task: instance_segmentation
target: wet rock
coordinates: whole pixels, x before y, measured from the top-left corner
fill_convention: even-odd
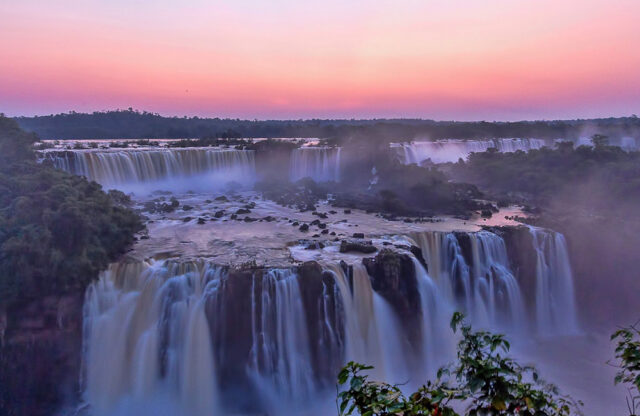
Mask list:
[[[224,216],[225,215],[225,211],[223,210],[218,210],[220,211],[215,212],[214,217],[216,218],[220,218]]]
[[[316,225],[319,226],[317,227],[323,230],[325,230],[327,226],[327,224],[325,223],[320,223]]]
[[[197,224],[201,225],[204,224],[205,224],[206,220],[204,218],[200,217],[199,219],[198,217]]]
[[[337,211],[333,210],[331,210],[330,209],[329,214],[333,215],[337,214]]]
[[[276,220],[277,219],[271,216],[267,216],[262,219],[267,222],[272,222]]]
[[[244,217],[244,222],[254,222],[258,220],[254,218],[253,218],[246,216],[248,217]]]
[[[373,253],[377,251],[376,247],[372,245],[371,241],[362,241],[342,240],[340,247],[340,253],[354,252],[358,252],[362,253],[367,254]]]
[[[371,278],[372,286],[375,291],[385,298],[398,313],[400,321],[405,328],[406,333],[414,337],[409,341],[414,345],[419,345],[420,341],[419,332],[411,329],[420,327],[421,315],[420,299],[413,261],[408,254],[398,252],[384,248],[373,258],[364,258],[363,262]]]
[[[216,196],[215,201],[224,202],[229,202],[229,200],[226,196],[222,195],[222,196],[217,197]]]
[[[323,243],[318,241],[309,241],[311,242],[307,242],[306,245],[305,249],[308,250],[315,250],[322,249],[325,247]]]
[[[183,222],[188,222],[192,220],[192,217],[184,217],[183,220]]]
[[[326,219],[328,218],[327,214],[314,211],[313,213],[312,211],[312,215],[318,216],[319,218]]]
[[[183,205],[182,209],[184,210],[182,211],[188,211],[193,210],[193,206],[187,205]]]
[[[353,238],[357,238],[360,239],[364,238],[364,233],[353,233]]]
[[[328,232],[328,229],[325,229],[321,231],[321,234],[328,234],[329,230]]]
[[[351,209],[344,209],[344,214],[351,214]]]
[[[309,229],[309,225],[307,224],[302,224],[299,228],[300,231],[303,232],[307,232]]]
[[[248,214],[252,211],[250,210],[245,208],[241,208],[236,211],[237,216],[238,215]]]
[[[232,214],[230,218],[230,219],[234,220],[238,218],[237,214]]]

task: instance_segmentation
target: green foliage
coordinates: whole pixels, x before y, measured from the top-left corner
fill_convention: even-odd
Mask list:
[[[47,294],[63,293],[72,289],[82,288],[132,243],[134,234],[142,228],[139,217],[126,207],[130,202],[127,196],[117,191],[104,192],[99,184],[55,169],[49,166],[36,163],[31,146],[33,137],[21,131],[13,121],[0,116],[0,149],[9,149],[8,153],[2,153],[4,159],[0,169],[0,307],[5,307]]]
[[[457,362],[441,368],[435,381],[429,381],[416,392],[407,397],[402,393],[397,385],[371,381],[362,372],[373,368],[351,362],[344,367],[338,377],[338,384],[344,388],[338,394],[339,412],[340,416],[353,414],[386,416],[393,415],[418,415],[459,416],[455,409],[466,407],[465,416],[485,415],[552,416],[566,416],[580,413],[580,403],[559,394],[557,387],[541,380],[534,368],[521,365],[505,355],[511,347],[504,336],[483,331],[473,331],[471,327],[463,322],[463,314],[455,313],[450,324],[454,332],[460,332],[462,337],[457,346]]]
[[[627,405],[629,413],[632,416],[636,414],[636,410],[640,407],[640,330],[637,324],[622,328],[613,333],[610,340],[617,340],[617,345],[615,351],[615,357],[617,362],[613,364],[619,368],[614,380],[616,385],[622,383],[626,385],[628,390]]]

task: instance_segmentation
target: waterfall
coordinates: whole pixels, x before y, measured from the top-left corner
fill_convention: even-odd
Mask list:
[[[192,264],[156,263],[148,264],[113,264],[98,280],[87,289],[84,310],[84,355],[83,359],[85,396],[96,415],[136,414],[139,407],[150,409],[157,407],[170,414],[195,416],[215,413],[218,407],[216,375],[211,337],[205,311],[205,302],[209,290],[215,288],[215,283],[220,277],[220,269]]]
[[[421,383],[453,356],[455,340],[448,325],[452,311],[463,310],[473,324],[486,328],[524,333],[535,328],[539,334],[571,334],[577,331],[571,272],[564,238],[559,233],[532,227],[521,232],[531,233],[537,263],[535,274],[524,274],[536,280],[530,303],[523,300],[521,276],[513,274],[504,238],[492,232],[420,232],[402,238],[420,247],[428,268],[407,250],[399,255],[410,257],[415,274],[394,276],[399,280],[381,282],[379,274],[370,277],[364,264],[359,261],[348,267],[332,263],[303,273],[304,268],[232,270],[201,261],[179,263],[173,260],[113,264],[87,289],[84,308],[83,394],[95,415],[165,414],[193,416],[236,413],[281,414],[308,407],[332,391],[339,368],[351,360],[375,366],[371,378],[396,383]],[[406,290],[418,291],[414,301],[405,304]]]
[[[459,234],[468,241],[468,258],[465,257],[459,240],[455,233],[431,232],[416,233],[412,237],[420,248],[429,268],[429,275],[433,277],[441,293],[449,303],[467,314],[473,323],[486,327],[493,327],[513,330],[526,325],[526,315],[524,309],[524,302],[521,295],[519,285],[510,267],[504,240],[496,234],[485,231]]]
[[[254,276],[251,291],[251,312],[252,344],[249,360],[248,371],[257,384],[257,389],[265,395],[271,406],[277,406],[278,401],[284,397],[289,403],[293,400],[300,401],[307,401],[315,390],[313,365],[308,328],[306,322],[306,314],[303,303],[297,275],[289,270],[272,270],[261,277]]]
[[[548,335],[567,334],[574,334],[579,333],[579,327],[576,312],[575,298],[573,284],[573,278],[566,243],[563,235],[553,231],[530,226],[529,229],[533,239],[533,243],[536,254],[536,280],[535,284],[536,300],[535,304],[537,325],[540,333]]]
[[[190,189],[200,182],[203,186],[222,185],[232,181],[242,184],[251,184],[255,176],[254,151],[212,148],[187,148],[185,149],[130,149],[108,150],[81,150],[58,152],[45,152],[45,159],[51,160],[55,167],[72,173],[84,176],[101,184],[106,187],[111,187],[128,189],[145,184],[156,184],[172,188],[186,186]]]
[[[340,161],[341,147],[302,147],[293,149],[291,156],[290,167],[290,180],[294,182],[303,178],[309,177],[318,182],[336,181],[340,181]]]
[[[434,141],[416,141],[408,143],[398,143],[392,144],[401,162],[405,164],[420,164],[429,159],[434,163],[438,163],[457,162],[460,158],[465,159],[473,152],[483,152],[490,148],[496,148],[501,152],[514,152],[519,150],[526,151],[534,149],[538,149],[546,145],[545,140],[540,139],[518,138],[499,138],[501,139],[479,140],[466,140],[446,139]]]
[[[373,376],[386,380],[402,381],[406,377],[408,369],[404,354],[401,340],[405,338],[400,332],[400,325],[392,309],[386,300],[373,291],[370,279],[365,268],[362,264],[353,264],[352,286],[349,282],[349,278],[339,265],[329,266],[335,278],[337,288],[345,314],[345,361],[354,361],[375,366]]]

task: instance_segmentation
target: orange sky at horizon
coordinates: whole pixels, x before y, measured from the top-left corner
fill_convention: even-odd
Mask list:
[[[12,115],[47,114],[71,110],[86,111],[131,107],[171,115],[189,115],[250,118],[371,117],[418,117],[442,119],[512,119],[589,117],[636,114],[640,106],[640,26],[640,0],[533,1],[529,0],[355,1],[345,4],[337,1],[313,2],[239,0],[232,3],[199,0],[146,2],[142,0],[83,1],[63,0],[56,2],[25,0],[18,2],[0,1],[0,38],[0,111]]]

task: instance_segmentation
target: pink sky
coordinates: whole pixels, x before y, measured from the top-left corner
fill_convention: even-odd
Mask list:
[[[8,0],[0,2],[0,111],[13,116],[134,107],[163,114],[252,118],[369,117],[417,117],[441,119],[498,120],[616,116],[640,113],[640,0],[358,0],[350,1],[250,0],[218,1],[192,0],[83,0]]]

